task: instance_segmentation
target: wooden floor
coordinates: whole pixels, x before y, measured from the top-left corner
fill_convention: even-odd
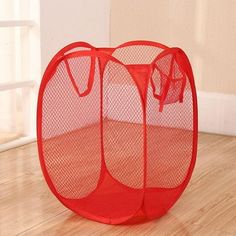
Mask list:
[[[43,178],[38,162],[36,144],[34,143],[4,152],[0,153],[0,236],[19,235],[102,235],[198,235],[202,236],[209,235],[236,235],[236,137],[230,137],[204,134],[200,134],[199,139],[199,147],[197,163],[193,176],[189,185],[180,199],[172,209],[164,216],[160,219],[152,221],[142,224],[129,226],[125,225],[116,226],[106,225],[90,221],[72,213],[59,203],[51,193],[48,188]]]

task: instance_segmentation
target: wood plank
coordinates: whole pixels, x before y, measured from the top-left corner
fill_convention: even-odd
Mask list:
[[[39,162],[37,156],[37,149],[35,143],[0,153],[0,235],[99,235],[227,235],[236,235],[236,138],[218,135],[202,134],[199,137],[199,149],[197,162],[195,170],[189,185],[183,195],[172,209],[166,215],[159,219],[136,225],[122,225],[114,226],[102,224],[85,219],[75,214],[61,205],[51,193],[44,180],[39,166]]]

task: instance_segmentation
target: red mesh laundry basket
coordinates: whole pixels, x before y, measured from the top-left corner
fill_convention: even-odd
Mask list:
[[[59,51],[48,65],[41,84],[38,101],[37,124],[38,145],[40,162],[46,180],[52,192],[64,205],[80,215],[103,223],[117,224],[138,219],[150,219],[159,217],[166,213],[178,199],[188,183],[194,167],[197,149],[197,101],[193,75],[190,64],[184,52],[178,48],[169,48],[158,43],[146,41],[132,41],[115,48],[96,48],[86,43],[80,42],[71,44]]]

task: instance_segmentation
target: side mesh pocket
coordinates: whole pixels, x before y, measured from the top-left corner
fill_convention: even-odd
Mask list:
[[[183,102],[183,94],[186,83],[186,76],[180,66],[177,62],[175,54],[169,53],[156,59],[153,65],[153,72],[151,76],[151,84],[153,91],[153,96],[160,101],[159,111],[162,111],[164,105],[179,102]]]

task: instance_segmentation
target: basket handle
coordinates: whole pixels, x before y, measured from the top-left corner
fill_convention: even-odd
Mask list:
[[[87,96],[90,92],[92,88],[94,82],[95,68],[95,56],[91,56],[91,60],[90,67],[89,77],[87,85],[87,88],[82,92],[80,92],[78,86],[77,86],[74,78],[71,72],[69,64],[67,59],[64,59],[65,64],[66,66],[67,72],[74,88],[78,95],[81,97]]]

